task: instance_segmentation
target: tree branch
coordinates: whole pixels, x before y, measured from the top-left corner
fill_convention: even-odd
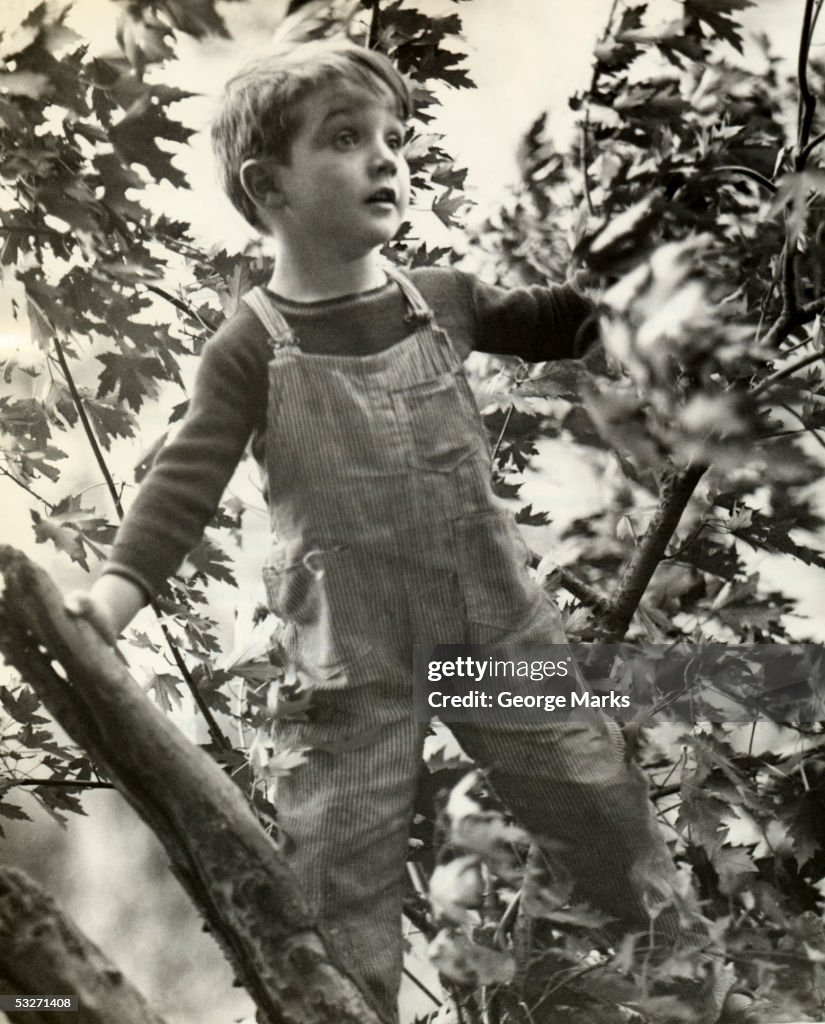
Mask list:
[[[12,868],[0,867],[0,991],[8,994],[25,993],[36,995],[71,995],[77,997],[76,1010],[7,1012],[8,1019],[14,1024],[76,1024],[79,1019],[85,1024],[163,1024],[163,1019],[152,1010],[141,995],[107,957],[63,914],[54,901],[23,873]]]
[[[98,781],[86,780],[46,779],[27,778],[4,782],[4,789],[10,789],[20,787],[45,787],[87,789],[113,789],[114,787],[111,783]]]
[[[806,0],[799,47],[798,66],[798,80],[800,92],[796,165],[796,171],[804,171],[806,150],[809,142],[816,104],[816,99],[810,89],[807,72],[813,24],[814,0]]]
[[[616,642],[623,638],[648,584],[661,560],[691,496],[707,467],[695,466],[672,474],[662,489],[659,504],[645,532],[640,539],[633,555],[624,570],[606,609],[595,624],[602,642]]]
[[[807,144],[802,152],[803,161],[807,166],[807,162],[815,148],[825,140],[825,131],[819,134]]]
[[[755,388],[750,393],[750,398],[755,398],[769,390],[777,383],[807,366],[822,360],[825,356],[822,352],[814,352],[800,358],[782,369],[775,372],[766,378]]]
[[[5,467],[0,469],[0,474],[9,478],[15,484],[24,490],[32,497],[51,511],[54,509],[55,505],[38,494],[29,486],[24,482],[19,479]]]
[[[778,190],[774,183],[757,171],[749,167],[736,165],[721,165],[712,169],[712,173],[726,173],[746,177],[754,181],[771,193],[776,194]]]
[[[284,855],[259,824],[240,791],[205,752],[187,740],[149,700],[112,648],[106,645],[88,622],[67,616],[60,593],[45,574],[21,553],[4,546],[0,550],[4,587],[0,608],[0,651],[34,689],[54,718],[101,768],[163,843],[173,870],[207,920],[237,974],[259,1008],[260,1024],[379,1024],[382,1016],[329,950],[320,926],[311,916]]]
[[[213,332],[217,330],[217,325],[211,321],[202,317],[190,304],[185,302],[161,287],[147,282],[142,282],[144,288],[167,301],[180,311],[200,323],[203,328],[209,332]]]
[[[55,334],[53,342],[59,364],[89,444],[102,475],[119,518],[124,516],[119,494],[104,458],[86,411],[84,404],[77,388],[69,367],[62,344]]]
[[[558,565],[548,576],[547,582],[557,582],[584,605],[591,608],[598,613],[605,613],[609,607],[609,601],[594,588],[582,580],[567,568]]]
[[[372,10],[367,44],[369,49],[377,49],[379,40],[381,28],[381,17],[380,0],[372,0],[371,6]]]
[[[776,348],[783,341],[796,329],[812,321],[816,316],[825,311],[825,297],[810,301],[799,308],[795,312],[783,311],[763,338],[761,344],[767,348]]]

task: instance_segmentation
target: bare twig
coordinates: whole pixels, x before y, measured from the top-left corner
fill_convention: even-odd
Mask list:
[[[499,451],[515,407],[511,404],[508,409],[496,443],[492,450],[491,461],[494,463]]]
[[[804,431],[810,434],[817,442],[821,446],[825,449],[825,441],[822,437],[817,429],[807,426],[802,415],[791,406],[785,403],[779,403],[782,408],[797,419],[802,425]]]
[[[585,106],[584,118],[581,125],[580,156],[583,191],[589,213],[594,215],[594,209],[591,197],[587,173],[588,162],[587,157],[589,125],[589,116],[590,110],[588,101]],[[600,43],[604,42],[610,34],[618,5],[620,0],[612,0],[611,7],[603,30],[599,38]],[[601,62],[597,59],[593,66],[593,70],[588,91],[588,96],[592,97],[597,87]]]
[[[825,132],[822,132],[813,138],[805,147],[802,152],[802,157],[805,164],[807,164],[807,162],[815,148],[825,140]]]
[[[767,348],[776,348],[796,329],[814,320],[816,316],[825,311],[825,296],[807,303],[792,312],[784,310],[761,340],[761,344]]]
[[[766,378],[755,388],[749,393],[752,398],[757,397],[774,387],[778,382],[790,376],[800,370],[819,361],[822,361],[825,357],[822,352],[817,351],[804,356],[785,367],[775,372]]]
[[[662,561],[673,561],[678,559],[684,552],[699,536],[708,525],[707,521],[703,521],[675,551],[664,555]]]
[[[217,329],[217,325],[211,321],[201,316],[201,314],[190,305],[159,286],[146,282],[141,282],[144,288],[169,302],[179,310],[198,322],[206,331],[213,332]]]
[[[712,173],[723,173],[732,174],[748,178],[756,182],[762,187],[773,194],[776,194],[778,190],[774,183],[757,171],[749,167],[736,165],[721,165],[712,169]]]
[[[77,789],[111,789],[115,788],[111,783],[90,780],[86,781],[51,779],[33,779],[22,779],[12,780],[4,783],[4,789],[22,787],[72,788]]]
[[[368,49],[377,49],[380,36],[381,24],[381,19],[380,0],[372,0],[371,8],[372,12],[370,22],[368,41]]]
[[[569,593],[583,604],[593,609],[598,613],[605,613],[609,607],[609,601],[589,584],[580,579],[571,570],[557,565],[549,576],[550,581],[558,581]]]
[[[581,128],[580,153],[580,158],[582,174],[582,183],[584,196],[587,204],[589,214],[592,216],[595,212],[590,192],[587,170],[588,161],[587,160],[589,120],[589,107],[585,112]]]
[[[798,64],[798,80],[800,93],[799,104],[797,150],[795,165],[797,171],[802,171],[805,166],[805,152],[809,142],[816,104],[816,99],[810,89],[808,78],[808,64],[813,26],[814,8],[814,0],[806,0],[799,47]]]
[[[804,170],[816,102],[809,86],[807,70],[810,48],[814,4],[814,0],[806,0],[799,45],[798,64],[799,106],[796,151],[794,166],[797,173]],[[781,259],[782,311],[779,321],[793,323],[799,308],[797,273],[798,251],[797,241],[792,229],[792,218],[790,212],[785,213],[785,237]]]
[[[81,397],[68,365],[63,346],[55,334],[53,341],[55,352],[74,405],[79,417],[90,447],[106,484],[119,518],[123,518],[123,510],[119,494],[104,458]]]
[[[624,636],[648,584],[663,556],[691,496],[707,467],[703,465],[696,465],[670,475],[662,489],[659,505],[624,570],[606,609],[596,625],[603,642],[616,642]]]
[[[36,493],[31,487],[17,477],[6,468],[0,468],[0,474],[9,478],[12,482],[25,491],[33,498],[47,507],[50,511],[54,509],[55,505]]]

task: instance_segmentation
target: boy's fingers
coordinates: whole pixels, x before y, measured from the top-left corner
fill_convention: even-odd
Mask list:
[[[77,616],[87,616],[92,608],[92,604],[87,593],[83,592],[72,592],[64,597],[64,608],[70,615]]]
[[[68,614],[77,617],[82,617],[93,626],[105,642],[111,646],[115,646],[117,638],[111,625],[87,593],[83,592],[72,592],[64,597],[64,607]]]

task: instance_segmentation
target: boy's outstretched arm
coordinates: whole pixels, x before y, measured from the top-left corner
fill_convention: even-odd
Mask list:
[[[161,450],[120,527],[103,573],[88,592],[74,592],[64,600],[68,613],[86,618],[109,643],[114,644],[119,634],[197,544],[212,516],[253,432],[265,416],[267,369],[269,350],[266,335],[254,314],[245,308],[224,324],[203,349],[189,408],[177,435]]]
[[[67,595],[64,606],[69,614],[84,618],[94,626],[107,643],[114,645],[122,631],[147,602],[147,596],[141,587],[125,577],[112,573],[106,573],[97,580],[89,591],[75,591]]]

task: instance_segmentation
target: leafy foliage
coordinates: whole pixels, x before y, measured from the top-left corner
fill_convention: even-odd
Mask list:
[[[824,525],[809,492],[821,476],[825,396],[822,368],[823,265],[822,128],[814,100],[824,74],[803,37],[803,81],[789,84],[764,41],[759,74],[735,59],[745,43],[739,16],[750,0],[685,0],[681,21],[656,27],[643,4],[619,4],[595,51],[591,84],[572,101],[580,131],[570,153],[557,149],[541,117],[521,142],[521,189],[474,234],[471,258],[507,285],[570,278],[596,296],[606,358],[534,368],[507,366],[480,382],[479,395],[494,447],[497,490],[513,499],[551,441],[561,438],[613,481],[603,505],[558,529],[557,539],[572,556],[560,567],[552,550],[535,558],[546,587],[570,594],[563,615],[570,636],[589,639],[628,632],[629,641],[787,643],[795,600],[762,581],[750,553],[780,554],[815,570],[825,566],[815,535]],[[89,570],[111,542],[123,495],[138,481],[167,433],[150,445],[132,479],[119,479],[106,462],[113,443],[138,436],[159,402],[171,428],[183,413],[187,358],[266,270],[258,251],[203,253],[185,223],[156,212],[152,186],[188,187],[176,157],[192,134],[173,106],[189,94],[164,81],[180,35],[227,34],[214,0],[116,3],[121,14],[116,55],[97,56],[67,27],[65,11],[42,3],[0,41],[5,68],[0,77],[0,267],[33,345],[4,359],[0,470],[30,514],[34,538]],[[651,776],[654,800],[678,861],[700,892],[715,941],[759,1000],[799,1020],[819,1013],[825,935],[819,920],[825,763],[815,665],[799,683],[779,751],[763,750],[733,726],[658,727],[632,745]],[[424,880],[406,909],[433,944],[433,954],[467,1020],[529,1021],[526,990],[554,1020],[604,1020],[628,1005],[655,1019],[662,987],[695,971],[697,949],[651,966],[632,935],[619,950],[605,947],[595,910],[569,904],[570,888],[529,861],[524,837],[473,774],[442,800],[467,764],[440,749],[422,782],[410,862]],[[270,731],[278,699],[301,703],[295,682],[268,647],[272,624],[262,610],[240,622],[227,652],[208,616],[210,585],[231,582],[245,509],[231,502],[158,603],[162,631],[129,636],[130,655],[146,669],[146,692],[167,712],[179,707],[184,687],[207,722],[212,752],[242,781],[267,827],[273,827],[272,787],[305,753],[275,748]],[[417,109],[408,149],[416,204],[450,229],[461,222],[467,177],[429,127],[440,90],[472,86],[462,60],[459,11],[434,17],[401,0],[292,3],[278,34],[284,40],[323,36],[344,27],[393,56],[415,85]],[[101,781],[87,760],[57,737],[26,686],[13,681],[0,690],[0,816],[8,825],[28,817],[18,795],[23,789],[56,818],[82,811],[78,789]],[[64,488],[68,454],[79,437],[96,458],[108,496]],[[390,247],[391,258],[415,267],[455,261],[453,250],[415,237],[409,224]],[[615,685],[654,705],[659,694],[656,660],[641,651]],[[702,488],[682,486],[683,504],[665,528],[658,513],[696,467]],[[521,503],[516,518],[527,527],[553,525],[554,511]],[[730,698],[749,671],[747,658],[730,655]],[[524,963],[535,969],[525,989]],[[237,729],[240,751],[226,738]]]

